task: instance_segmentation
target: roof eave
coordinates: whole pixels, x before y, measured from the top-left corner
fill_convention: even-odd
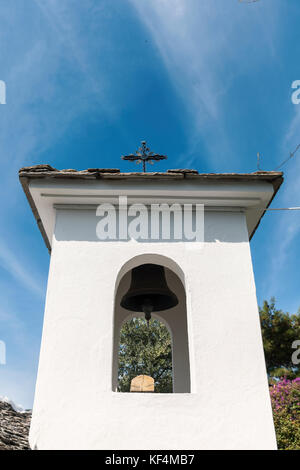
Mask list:
[[[272,184],[274,189],[272,197],[267,205],[266,209],[270,206],[283,181],[283,172],[265,172],[261,171],[252,173],[204,173],[200,174],[195,170],[182,169],[174,170],[168,170],[167,172],[139,173],[138,172],[122,173],[117,169],[89,169],[80,171],[74,170],[58,170],[53,168],[49,165],[37,165],[35,166],[21,168],[19,171],[19,178],[24,191],[38,226],[48,250],[51,254],[51,245],[29,188],[30,181],[38,178],[59,179],[82,179],[86,180],[105,179],[124,180],[128,179],[141,180],[178,180],[223,181],[230,182],[245,181],[266,181]],[[249,236],[249,240],[251,240],[259,225],[266,210],[264,210],[257,224]]]

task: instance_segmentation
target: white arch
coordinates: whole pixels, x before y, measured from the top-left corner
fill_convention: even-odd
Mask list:
[[[138,255],[134,257],[129,260],[121,267],[116,280],[115,287],[115,295],[121,280],[127,272],[140,265],[148,263],[157,264],[166,267],[172,271],[178,276],[182,283],[185,288],[185,278],[184,273],[181,267],[171,258],[155,253],[143,253],[145,254]]]
[[[170,310],[153,314],[158,320],[165,323],[171,335],[172,343],[173,389],[175,393],[190,393],[190,367],[186,304],[185,281],[183,272],[179,265],[170,258],[157,254],[151,254],[147,253],[133,257],[129,260],[121,267],[116,279],[114,297],[113,333],[112,376],[112,389],[116,392],[118,377],[118,359],[119,337],[122,324],[131,317],[139,315],[129,313],[120,306],[120,301],[123,294],[128,290],[130,282],[130,273],[133,268],[143,264],[149,263],[163,265],[166,269],[166,276],[169,287],[175,292],[179,300],[179,304]]]

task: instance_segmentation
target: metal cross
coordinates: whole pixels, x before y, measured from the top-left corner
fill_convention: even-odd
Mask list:
[[[123,160],[136,161],[137,164],[143,163],[143,172],[146,172],[146,162],[148,162],[152,165],[154,161],[157,161],[167,159],[167,156],[156,154],[153,153],[147,146],[146,140],[141,142],[141,147],[137,150],[135,154],[126,155],[121,157],[122,159]]]

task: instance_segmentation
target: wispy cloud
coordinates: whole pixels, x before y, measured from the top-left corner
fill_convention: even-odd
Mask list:
[[[300,206],[300,195],[299,191],[300,183],[300,151],[298,150],[282,169],[285,173],[285,184],[283,188],[283,193],[281,199],[284,205],[289,206]],[[288,248],[300,231],[300,219],[297,215],[297,213],[293,213],[294,217],[289,217],[291,214],[284,214],[281,221],[280,228],[280,232],[279,236],[281,237],[280,252],[280,258],[282,263],[284,262]],[[295,150],[300,143],[300,137],[299,133],[300,123],[300,105],[294,105],[293,115],[291,117],[285,134],[283,137],[281,145],[282,153],[286,158]]]
[[[13,276],[13,278],[35,294],[42,298],[44,297],[44,290],[41,286],[40,280],[31,275],[28,269],[18,260],[10,249],[0,240],[0,263],[1,267],[5,269],[9,273]]]
[[[95,73],[94,65],[88,48],[83,48],[84,39],[81,33],[81,25],[78,21],[78,15],[70,5],[69,2],[65,2],[60,0],[52,0],[47,3],[41,0],[35,0],[36,5],[40,8],[48,23],[55,32],[58,45],[65,50],[66,54],[75,62],[77,69],[81,71],[86,82],[86,87],[93,93],[99,96],[101,104],[106,113],[110,113],[111,108],[105,91],[107,84],[103,75],[101,77]],[[86,2],[87,9],[94,9],[93,2]]]
[[[40,162],[40,155],[53,146],[73,122],[89,108],[95,106],[95,97],[99,97],[97,106],[101,106],[104,116],[109,114],[109,96],[101,88],[106,77],[99,73],[96,80],[92,68],[93,58],[88,49],[81,46],[82,32],[77,24],[80,19],[78,12],[71,19],[72,8],[67,7],[68,2],[38,2],[29,4],[20,2],[20,9],[15,10],[9,5],[1,7],[1,14],[12,20],[17,28],[19,37],[26,36],[26,41],[19,40],[18,47],[13,47],[16,36],[7,23],[7,28],[3,27],[6,41],[0,41],[0,56],[6,58],[4,79],[7,87],[7,105],[2,105],[0,116],[1,168],[6,177],[2,179],[1,190],[5,203],[0,206],[0,219],[6,223],[1,225],[0,254],[0,266],[8,272],[13,278],[40,298],[44,296],[43,286],[38,278],[32,274],[34,261],[31,259],[22,261],[14,254],[19,252],[22,233],[17,234],[21,226],[16,227],[18,214],[21,220],[26,226],[35,227],[32,220],[25,220],[19,202],[23,196],[17,176],[18,169],[22,166]],[[6,49],[10,50],[10,54],[6,55]],[[14,217],[9,216],[13,211]]]
[[[283,284],[283,274],[285,265],[291,262],[295,257],[295,246],[297,238],[300,236],[300,211],[282,211],[278,216],[278,220],[276,224],[276,228],[272,233],[270,238],[273,249],[271,251],[277,255],[272,257],[271,265],[269,270],[268,289],[269,298],[275,292],[279,292]],[[276,206],[287,207],[300,207],[300,149],[294,155],[280,170],[284,171],[285,182],[280,190]],[[282,157],[282,161],[289,156],[289,154],[295,150],[300,142],[299,127],[300,129],[300,105],[294,105],[293,112],[290,117],[287,124],[286,131],[281,140],[280,147]],[[299,304],[299,299],[293,301],[295,305]]]
[[[191,155],[195,152],[201,140],[205,142],[207,159],[213,164],[220,164],[219,159],[220,149],[228,155],[233,156],[232,144],[234,139],[223,130],[226,119],[226,97],[234,81],[252,68],[259,66],[263,55],[274,57],[275,48],[272,35],[274,12],[274,6],[263,12],[259,11],[265,21],[260,20],[257,11],[248,9],[236,2],[224,2],[216,0],[204,1],[192,0],[188,1],[176,0],[129,0],[138,13],[140,20],[146,25],[154,40],[172,83],[190,113],[189,130],[189,145]],[[266,47],[258,49],[253,55],[253,45],[259,37]],[[188,158],[186,153],[184,159]]]

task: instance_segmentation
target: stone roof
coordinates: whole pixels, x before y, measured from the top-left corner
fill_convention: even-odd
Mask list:
[[[31,417],[31,411],[19,412],[15,411],[12,406],[8,403],[0,401],[0,450],[28,450],[30,449],[28,441],[28,437]]]
[[[190,169],[170,169],[165,172],[122,172],[118,169],[90,168],[84,170],[68,169],[59,170],[47,164],[41,164],[39,165],[24,167],[19,170],[19,176],[21,180],[25,178],[35,178],[92,179],[181,179],[206,180],[254,180],[261,180],[273,182],[277,181],[281,185],[283,172],[259,171],[251,173],[200,173],[196,170]]]

